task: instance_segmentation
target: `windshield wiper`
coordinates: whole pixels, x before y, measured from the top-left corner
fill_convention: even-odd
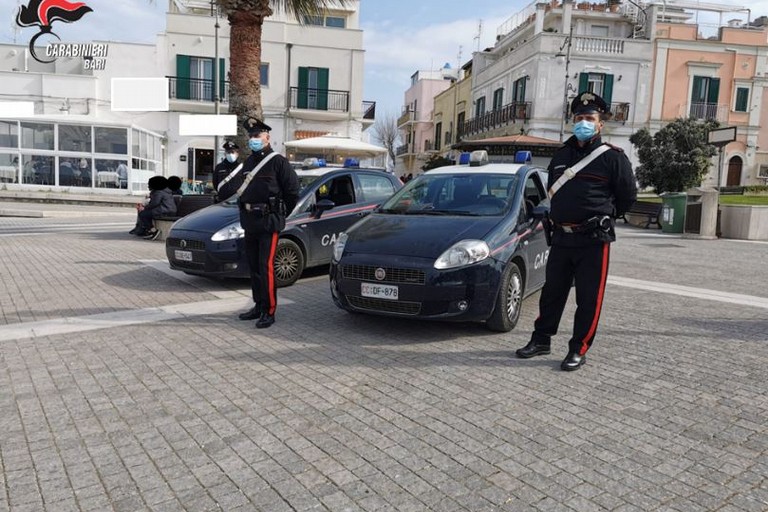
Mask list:
[[[448,216],[454,215],[457,216],[475,216],[479,215],[468,211],[453,210],[427,209],[422,210],[411,210],[404,213],[411,215],[425,215]]]
[[[375,209],[376,213],[395,214],[403,214],[404,212],[403,210],[393,209],[389,208],[391,209],[380,209],[376,210]]]

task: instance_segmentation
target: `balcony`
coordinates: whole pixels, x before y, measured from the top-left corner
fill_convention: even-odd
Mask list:
[[[482,116],[476,117],[464,122],[463,126],[459,126],[460,137],[477,133],[481,133],[492,129],[512,124],[520,120],[524,121],[530,119],[531,111],[531,102],[514,102],[504,106],[499,109],[486,113]]]
[[[624,125],[629,119],[630,107],[630,103],[616,102],[611,103],[610,111],[612,114],[611,121],[616,122],[620,122]]]
[[[416,111],[412,111],[407,108],[409,107],[404,107],[403,111],[401,115],[397,120],[397,126],[400,127],[411,121],[415,120],[416,116]]]
[[[349,91],[310,88],[290,87],[290,109],[303,109],[318,110],[332,112],[349,112]]]
[[[716,120],[720,122],[727,122],[728,112],[728,105],[709,103],[691,103],[688,112],[688,116],[693,119],[710,120]],[[686,114],[682,114],[683,117]]]
[[[401,156],[411,152],[412,144],[405,144],[397,147],[395,152],[396,156]]]
[[[363,109],[362,107],[363,115],[363,120],[373,121],[375,120],[375,116],[376,102],[370,101],[363,101]]]
[[[169,98],[173,99],[194,101],[201,102],[214,102],[213,93],[213,79],[202,79],[170,76],[166,76],[169,80]],[[229,98],[229,81],[223,81],[220,86],[219,99],[222,103],[227,103]]]

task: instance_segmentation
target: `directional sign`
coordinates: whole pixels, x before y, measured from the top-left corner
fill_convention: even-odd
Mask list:
[[[736,140],[736,127],[728,127],[724,128],[711,130],[708,133],[708,143],[712,145],[719,146],[724,146],[731,142]]]

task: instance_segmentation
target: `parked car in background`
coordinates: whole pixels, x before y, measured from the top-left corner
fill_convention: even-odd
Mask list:
[[[298,171],[301,188],[298,203],[286,220],[286,228],[280,235],[275,258],[275,274],[278,286],[289,286],[297,280],[305,268],[326,264],[330,262],[333,247],[340,233],[369,213],[402,186],[393,175],[377,170],[353,168],[325,168]],[[193,213],[175,222],[166,238],[166,254],[172,269],[198,275],[216,277],[249,277],[249,270],[243,242],[244,232],[240,226],[237,197]]]
[[[527,164],[484,164],[483,152],[477,152],[476,165],[459,165],[437,168],[412,180],[371,214],[341,235],[336,242],[330,270],[330,286],[333,299],[338,306],[349,311],[397,317],[483,322],[493,331],[508,331],[515,327],[520,316],[523,298],[540,289],[544,283],[546,263],[549,253],[540,219],[548,204],[545,188],[546,170]]]

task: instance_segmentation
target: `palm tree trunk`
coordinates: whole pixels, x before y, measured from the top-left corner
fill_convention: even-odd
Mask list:
[[[263,120],[263,111],[261,101],[260,66],[261,62],[261,38],[264,19],[273,13],[266,2],[265,9],[253,10],[238,10],[230,12],[228,18],[230,25],[230,82],[229,113],[237,115],[238,125],[238,135],[235,142],[242,148],[246,148],[248,136],[242,125],[244,120],[251,116]]]

